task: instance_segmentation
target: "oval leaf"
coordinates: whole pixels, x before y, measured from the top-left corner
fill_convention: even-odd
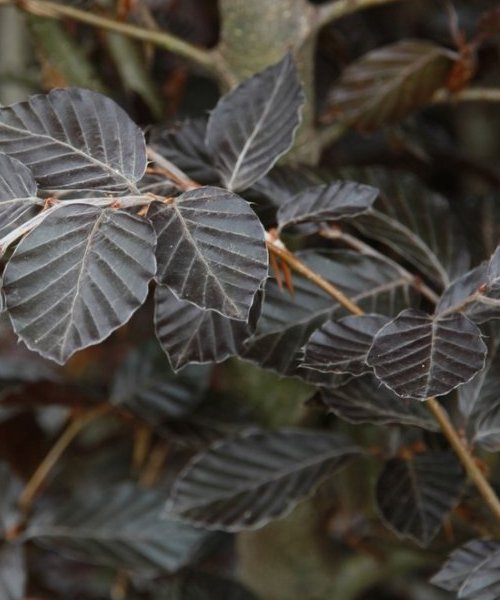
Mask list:
[[[0,597],[3,600],[23,600],[25,597],[27,578],[27,567],[24,554],[24,549],[20,544],[0,543]]]
[[[128,321],[134,311],[142,305],[148,293],[148,284],[155,272],[154,231],[147,221],[118,210],[109,209],[103,210],[83,204],[63,206],[46,217],[43,222],[20,242],[6,268],[4,275],[4,287],[7,309],[16,332],[29,348],[62,364],[76,351],[103,340],[114,330]]]
[[[43,205],[43,201],[37,198],[37,185],[31,172],[26,166],[16,159],[0,153],[0,238],[19,225],[33,217]]]
[[[304,96],[293,59],[288,53],[281,61],[247,80],[221,99],[211,114],[207,125],[206,145],[227,188],[234,191],[243,190],[249,187],[268,172],[276,162],[292,145],[295,132],[300,122],[300,109],[304,101]]]
[[[465,479],[460,464],[452,452],[427,451],[421,454],[414,455],[408,459],[395,458],[388,461],[383,468],[376,485],[376,496],[378,508],[385,523],[399,536],[411,538],[422,546],[428,545],[440,529],[444,519],[458,502]]]
[[[337,435],[316,431],[285,429],[272,432],[251,431],[215,444],[205,452],[196,456],[180,474],[174,485],[165,512],[184,520],[210,528],[232,531],[261,527],[273,519],[281,517],[290,512],[299,501],[312,493],[319,483],[331,475],[353,455],[359,452],[358,448]]]
[[[434,318],[421,311],[407,308],[377,333],[367,357],[367,363],[374,368],[376,376],[400,397],[424,400],[429,397],[442,395],[467,382],[479,371],[483,368],[487,349],[481,337],[481,332],[475,324],[462,314],[456,313]]]
[[[349,316],[337,321],[328,321],[311,336],[305,348],[303,366],[325,372],[361,374],[372,371],[366,363],[366,356],[372,344],[374,336],[390,319],[384,316],[371,314],[373,315]]]
[[[498,550],[475,568],[459,590],[458,598],[461,600],[498,600],[500,597],[500,550]]]
[[[364,131],[374,130],[387,123],[397,122],[412,112],[428,103],[435,91],[445,85],[448,74],[457,55],[446,48],[421,40],[403,40],[393,44],[376,49],[363,56],[347,68],[330,95],[329,102],[331,114]]]
[[[156,491],[140,489],[129,484],[122,484],[112,487],[105,487],[83,498],[74,498],[62,503],[52,503],[51,508],[32,517],[24,537],[69,557],[95,564],[100,564],[111,567],[163,573],[176,571],[191,561],[207,534],[203,531],[177,522],[162,520],[159,516],[163,501],[162,494]]]
[[[327,220],[336,220],[361,214],[369,209],[373,204],[379,193],[376,188],[363,184],[347,181],[340,181],[332,183],[313,187],[295,195],[280,207],[277,217],[280,230],[291,225],[306,222],[319,222]]]
[[[264,229],[247,202],[238,196],[219,188],[203,187],[184,193],[172,204],[153,203],[148,214],[157,233],[158,239],[157,252],[158,266],[157,281],[171,288],[179,298],[192,302],[203,309],[212,309],[227,317],[239,320],[247,320],[254,297],[267,273],[268,261],[264,238]]]
[[[29,167],[40,186],[46,189],[98,189],[115,190],[134,187],[135,182],[141,178],[146,169],[146,156],[144,136],[140,130],[120,107],[112,100],[98,93],[76,88],[52,90],[49,94],[32,96],[29,100],[0,108],[0,150],[16,158]]]
[[[228,318],[215,311],[202,309],[188,301],[178,299],[166,286],[157,286],[155,293],[155,327],[157,338],[168,357],[173,369],[177,370],[189,363],[201,363],[220,362],[231,356],[237,355],[242,351],[244,342],[251,333],[252,329],[247,322]]]
[[[487,561],[496,553],[500,552],[500,542],[492,540],[486,540],[476,539],[470,541],[451,553],[448,559],[439,572],[431,578],[431,583],[444,589],[450,591],[458,591],[473,572],[481,565]]]

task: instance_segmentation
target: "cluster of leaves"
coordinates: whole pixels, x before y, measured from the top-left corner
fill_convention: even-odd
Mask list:
[[[500,248],[471,270],[467,243],[444,198],[421,187],[411,178],[390,179],[377,172],[359,174],[358,181],[313,182],[274,164],[290,147],[299,124],[303,95],[292,57],[288,57],[247,81],[221,99],[206,122],[190,122],[176,132],[158,131],[151,136],[149,155],[156,165],[148,171],[145,138],[128,116],[108,98],[80,89],[58,90],[0,109],[0,245],[5,257],[2,290],[5,311],[19,340],[43,357],[62,364],[78,351],[103,341],[153,296],[155,334],[174,371],[198,362],[175,376],[151,349],[135,348],[111,380],[109,399],[117,415],[144,423],[161,437],[200,447],[164,485],[152,490],[121,480],[118,471],[105,487],[79,496],[86,484],[84,471],[69,502],[57,502],[64,489],[54,485],[54,501],[24,520],[15,506],[22,486],[5,464],[0,474],[5,491],[0,507],[4,543],[0,548],[0,588],[7,599],[23,598],[26,574],[24,547],[30,541],[82,562],[127,572],[139,597],[154,597],[157,579],[196,563],[214,537],[210,530],[232,532],[261,527],[290,511],[351,459],[373,460],[358,443],[325,427],[247,428],[231,414],[226,424],[212,418],[202,394],[209,388],[209,370],[203,366],[237,356],[265,368],[306,381],[315,393],[315,403],[348,422],[390,425],[396,436],[383,445],[375,492],[378,512],[389,529],[426,547],[464,494],[465,477],[460,463],[445,444],[423,402],[431,396],[458,396],[459,421],[471,445],[496,453],[500,445],[500,415],[497,396],[499,335],[491,321],[500,316]],[[494,598],[499,585],[497,540],[476,540],[454,554],[433,582],[466,598]],[[264,226],[270,213],[279,233],[305,248],[292,256],[299,272],[293,279],[293,294],[283,290],[278,270],[288,268],[276,261],[277,273],[269,275]],[[184,580],[174,579],[178,597],[185,597]],[[237,589],[231,597],[247,597],[248,591]],[[327,287],[343,292],[335,301]],[[268,237],[270,253],[280,247]],[[223,582],[220,589],[232,589],[233,582]]]

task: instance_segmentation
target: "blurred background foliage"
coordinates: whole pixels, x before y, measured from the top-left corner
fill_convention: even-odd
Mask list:
[[[192,556],[167,575],[147,576],[118,572],[109,566],[95,566],[77,554],[29,547],[29,599],[93,599],[107,598],[202,599],[259,597],[272,599],[399,600],[437,600],[453,597],[426,583],[449,551],[471,532],[468,524],[456,528],[446,527],[428,551],[398,540],[379,523],[372,501],[374,470],[357,462],[322,487],[314,499],[299,506],[290,516],[255,532],[209,536]],[[376,445],[381,433],[375,426],[352,427],[303,404],[313,389],[297,380],[283,378],[234,359],[214,368],[196,367],[188,373],[192,400],[192,381],[199,383],[196,402],[174,419],[171,406],[137,419],[133,409],[102,416],[88,425],[57,461],[49,478],[49,494],[64,505],[70,497],[129,479],[165,491],[179,466],[201,444],[252,423],[267,427],[301,423],[347,430],[355,439]],[[0,103],[9,104],[55,87],[80,86],[110,95],[147,131],[151,126],[174,127],[186,118],[202,116],[214,106],[221,93],[220,83],[201,66],[156,45],[69,18],[55,19],[42,16],[27,1],[18,8],[7,2],[0,3]],[[430,103],[398,123],[378,128],[369,134],[347,128],[323,143],[316,166],[326,178],[347,166],[377,166],[414,173],[429,186],[447,195],[470,236],[492,249],[498,241],[499,199],[500,112],[496,103],[451,101]],[[0,339],[0,383],[3,390],[0,405],[0,457],[22,481],[29,479],[68,422],[90,406],[96,406],[115,389],[126,360],[152,338],[149,303],[126,326],[101,345],[79,353],[63,369],[56,369],[22,350],[4,323]],[[405,39],[424,39],[454,49],[449,6],[436,0],[407,0],[355,12],[322,27],[313,56],[316,121],[329,114],[331,90],[346,66],[372,49]],[[197,46],[213,50],[218,44],[221,28],[221,7],[213,0],[76,0],[60,3],[85,12],[172,34]],[[478,50],[471,83],[479,86],[500,87],[500,18],[489,19],[491,34]],[[498,1],[454,1],[459,26],[468,40],[474,36],[483,13],[500,8]],[[183,390],[182,379],[164,375],[164,398]],[[483,515],[478,507],[474,518],[477,529],[483,527]],[[4,567],[17,559],[0,555]],[[164,373],[169,373],[166,358],[159,358]],[[256,54],[264,51],[254,39]]]

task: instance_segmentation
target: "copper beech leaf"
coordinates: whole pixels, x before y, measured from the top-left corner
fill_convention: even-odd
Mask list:
[[[398,535],[411,538],[422,546],[427,546],[440,529],[444,519],[458,502],[465,480],[462,468],[454,454],[448,451],[427,451],[407,458],[395,458],[388,461],[381,472],[376,485],[376,498],[379,511],[385,523]]]
[[[498,600],[500,593],[500,544],[497,540],[485,539],[474,539],[454,551],[438,573],[431,579],[431,583],[449,591],[457,592],[457,600]]]
[[[187,300],[203,309],[212,309],[227,317],[246,321],[256,293],[267,275],[268,261],[264,238],[264,230],[259,220],[247,202],[237,195],[222,189],[207,186],[183,193],[171,204],[153,203],[148,214],[158,236],[157,249],[158,271],[156,276],[159,283],[168,286],[181,300]]]
[[[78,350],[102,341],[114,330],[125,323],[144,302],[148,292],[148,285],[155,273],[156,263],[154,254],[155,242],[154,229],[146,220],[119,210],[98,208],[83,204],[73,204],[60,207],[45,218],[43,222],[19,243],[4,271],[4,288],[7,310],[16,333],[29,348],[61,364]]]
[[[303,366],[325,372],[361,374],[372,371],[366,363],[366,356],[372,344],[374,335],[389,321],[389,317],[381,315],[369,314],[371,315],[351,316],[345,317],[337,321],[330,320],[321,326],[309,339],[305,347]]]
[[[294,224],[305,222],[317,222],[342,219],[344,217],[352,217],[366,212],[372,205],[379,193],[377,189],[373,187],[349,181],[337,181],[330,184],[325,184],[309,188],[289,198],[280,208],[277,215],[279,230]]]
[[[209,117],[206,135],[206,145],[227,188],[234,191],[244,190],[266,174],[281,156],[288,151],[292,144],[296,130],[300,122],[300,109],[305,99],[292,56],[288,53],[281,61],[245,81],[228,94],[222,97]]]
[[[283,429],[274,431],[251,430],[214,444],[207,450],[195,456],[179,475],[174,484],[166,508],[166,515],[209,528],[233,531],[262,527],[271,520],[288,514],[299,501],[311,494],[322,481],[331,475],[355,455],[360,453],[360,449],[346,439],[332,433],[294,429]]]
[[[330,94],[329,101],[329,115],[338,118],[363,131],[375,130],[388,123],[397,122],[415,110],[427,104],[436,90],[445,85],[447,76],[453,63],[457,58],[456,53],[427,41],[417,40],[404,40],[376,49],[361,57],[346,69]]]
[[[35,215],[43,207],[43,201],[37,197],[37,185],[30,170],[18,160],[4,154],[0,153],[0,238]]]
[[[18,543],[0,542],[0,597],[3,600],[22,600],[25,598],[27,578],[27,566],[22,545]]]
[[[387,324],[376,334],[371,348],[367,356],[367,363],[373,367],[377,377],[400,397],[424,400],[429,397],[443,395],[468,381],[485,366],[486,346],[482,339],[480,329],[465,316],[459,313],[453,313],[442,317],[429,315],[419,310],[405,309],[393,320]]]
[[[0,150],[21,161],[31,169],[38,184],[44,189],[84,189],[115,190],[135,188],[135,184],[144,174],[146,166],[146,156],[144,136],[138,127],[114,101],[98,93],[76,88],[52,90],[49,94],[31,96],[27,101],[0,108]]]

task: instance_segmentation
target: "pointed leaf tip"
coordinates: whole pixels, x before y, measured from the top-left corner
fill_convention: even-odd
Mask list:
[[[207,125],[206,145],[227,188],[234,191],[244,190],[266,174],[281,156],[288,151],[293,142],[294,136],[300,122],[300,109],[304,101],[304,96],[292,55],[288,53],[281,61],[250,78],[221,99],[211,114]]]

